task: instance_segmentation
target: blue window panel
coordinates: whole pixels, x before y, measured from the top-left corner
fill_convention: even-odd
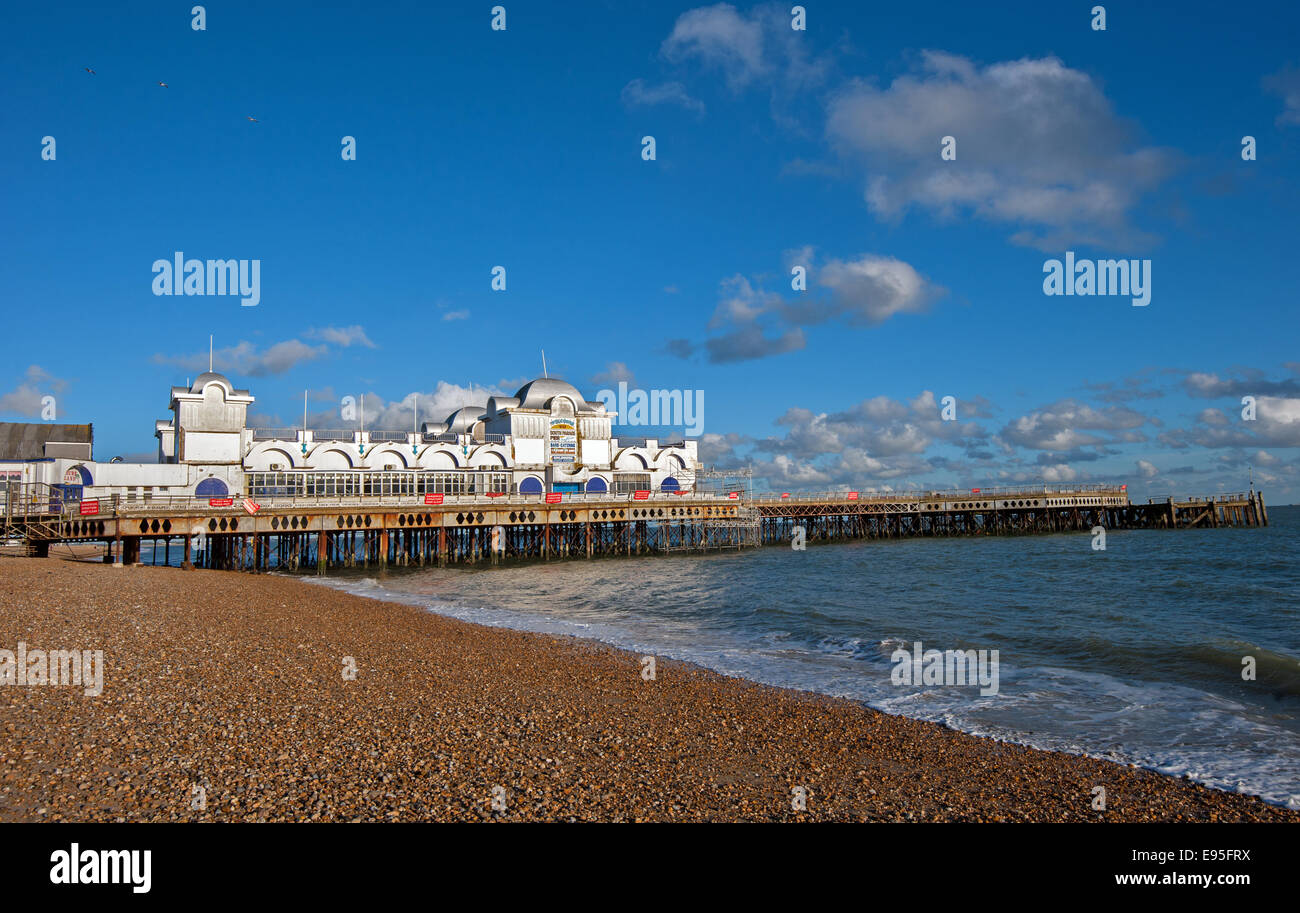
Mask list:
[[[209,478],[201,481],[196,488],[195,493],[195,497],[208,498],[222,498],[229,497],[228,489],[224,481],[214,478]]]

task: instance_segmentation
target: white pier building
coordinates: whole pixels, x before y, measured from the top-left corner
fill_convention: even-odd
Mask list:
[[[555,378],[539,378],[524,385],[511,397],[498,396],[462,407],[438,423],[425,423],[419,431],[282,429],[267,430],[247,428],[247,414],[255,398],[219,373],[207,372],[188,387],[173,387],[170,392],[171,419],[157,422],[158,463],[96,462],[88,450],[73,452],[45,443],[43,453],[25,452],[0,461],[0,482],[44,483],[62,488],[68,500],[116,495],[132,499],[172,498],[385,496],[430,494],[520,494],[693,490],[698,466],[697,441],[621,440],[612,436],[613,414],[601,403],[588,402],[574,386]],[[37,440],[39,436],[18,434],[27,426],[10,425],[15,440]]]

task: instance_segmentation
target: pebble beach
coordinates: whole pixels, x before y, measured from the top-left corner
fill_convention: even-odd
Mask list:
[[[146,566],[119,567],[54,559],[0,559],[0,649],[103,650],[104,692],[91,697],[75,686],[5,685],[0,693],[0,821],[1204,821],[1300,821],[1300,812],[1113,762],[1027,748],[877,712],[857,702],[759,685],[660,658],[647,681],[640,656],[591,642],[468,624],[410,606],[369,600],[288,577]],[[1105,811],[1094,808],[1097,786],[1105,789]]]

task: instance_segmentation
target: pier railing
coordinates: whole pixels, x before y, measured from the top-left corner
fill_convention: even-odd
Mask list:
[[[545,493],[487,493],[443,494],[440,506],[490,506],[504,502],[513,505],[538,505],[558,508],[565,505],[599,503],[688,502],[731,500],[728,492],[701,491],[677,492],[651,491],[640,497],[630,492],[563,492],[558,501],[548,501]],[[221,499],[186,496],[155,496],[150,498],[113,494],[85,498],[86,502],[99,501],[97,516],[200,510],[206,514],[244,513],[243,495]],[[258,509],[326,509],[341,508],[410,510],[430,506],[421,494],[302,496],[251,496]],[[81,502],[53,499],[46,496],[29,498],[13,504],[14,511],[30,515],[61,516],[72,517],[81,515]],[[212,500],[231,501],[228,505],[212,505]]]
[[[1169,495],[1165,497],[1147,499],[1147,504],[1159,504],[1171,501],[1178,503],[1217,503],[1249,501],[1252,495],[1246,492],[1236,492],[1197,497],[1173,495]]]
[[[745,490],[710,487],[681,491],[405,493],[294,496],[268,494],[248,503],[242,494],[227,498],[93,496],[64,502],[62,485],[9,484],[0,510],[0,539],[20,539],[35,544],[38,556],[58,541],[107,541],[126,564],[138,561],[142,542],[184,538],[187,562],[194,535],[207,544],[201,551],[207,567],[327,567],[463,562],[500,558],[598,557],[790,543],[796,533],[810,543],[855,539],[1012,535],[1117,530],[1192,529],[1268,526],[1262,493],[1218,494],[1188,500],[1133,503],[1122,486],[1099,484],[1064,486],[1045,484],[943,491],[774,493],[751,497]]]
[[[841,490],[812,492],[773,492],[751,493],[740,487],[697,486],[689,491],[627,491],[546,493],[496,492],[442,493],[442,505],[490,505],[501,502],[524,505],[556,505],[602,503],[734,501],[761,506],[793,502],[836,503],[903,503],[960,499],[979,501],[1050,495],[1126,494],[1119,486],[1100,484],[1070,486],[1045,485],[971,489],[883,492]],[[133,494],[84,495],[84,502],[99,501],[97,516],[171,510],[243,513],[245,494],[218,499],[188,495],[164,496]],[[378,510],[403,510],[429,505],[425,493],[403,493],[330,495],[248,495],[262,509],[326,509],[351,507]],[[63,498],[62,492],[43,486],[41,491],[10,492],[5,513],[68,517],[82,515],[82,502]],[[1205,499],[1190,499],[1190,504],[1247,500],[1246,494],[1227,494]],[[213,504],[213,500],[230,500],[230,504]]]
[[[471,444],[492,443],[504,443],[505,435],[497,433],[474,436],[447,432],[418,432],[379,430],[360,431],[356,429],[308,429],[313,443],[340,442],[358,443],[363,434],[370,443],[406,443],[413,437],[424,443],[461,443],[463,437],[468,437]],[[254,442],[283,441],[300,444],[304,442],[304,431],[299,428],[255,428],[251,431]],[[683,446],[679,443],[662,446]]]
[[[896,501],[961,498],[970,500],[997,499],[1025,496],[1094,494],[1098,493],[1113,494],[1126,493],[1126,489],[1119,485],[1099,483],[1074,485],[1052,485],[1046,484],[970,489],[876,491],[843,489],[830,491],[806,492],[799,491],[754,493],[750,499],[757,502],[770,503],[792,500],[807,501],[823,500],[828,501],[856,500],[863,501]]]

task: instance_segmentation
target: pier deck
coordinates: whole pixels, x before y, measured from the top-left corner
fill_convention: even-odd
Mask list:
[[[168,558],[174,542],[184,560],[208,567],[249,570],[405,566],[524,559],[614,556],[748,547],[789,542],[802,525],[806,541],[943,536],[1012,535],[1094,529],[1177,529],[1267,525],[1267,512],[1260,492],[1133,503],[1121,486],[1039,487],[900,493],[839,492],[752,496],[742,492],[567,494],[553,504],[544,495],[448,496],[436,505],[415,497],[281,498],[262,499],[251,514],[238,499],[93,499],[65,503],[47,486],[10,486],[4,499],[0,539],[20,542],[42,555],[55,543],[106,542],[108,555],[136,563],[146,541]]]

